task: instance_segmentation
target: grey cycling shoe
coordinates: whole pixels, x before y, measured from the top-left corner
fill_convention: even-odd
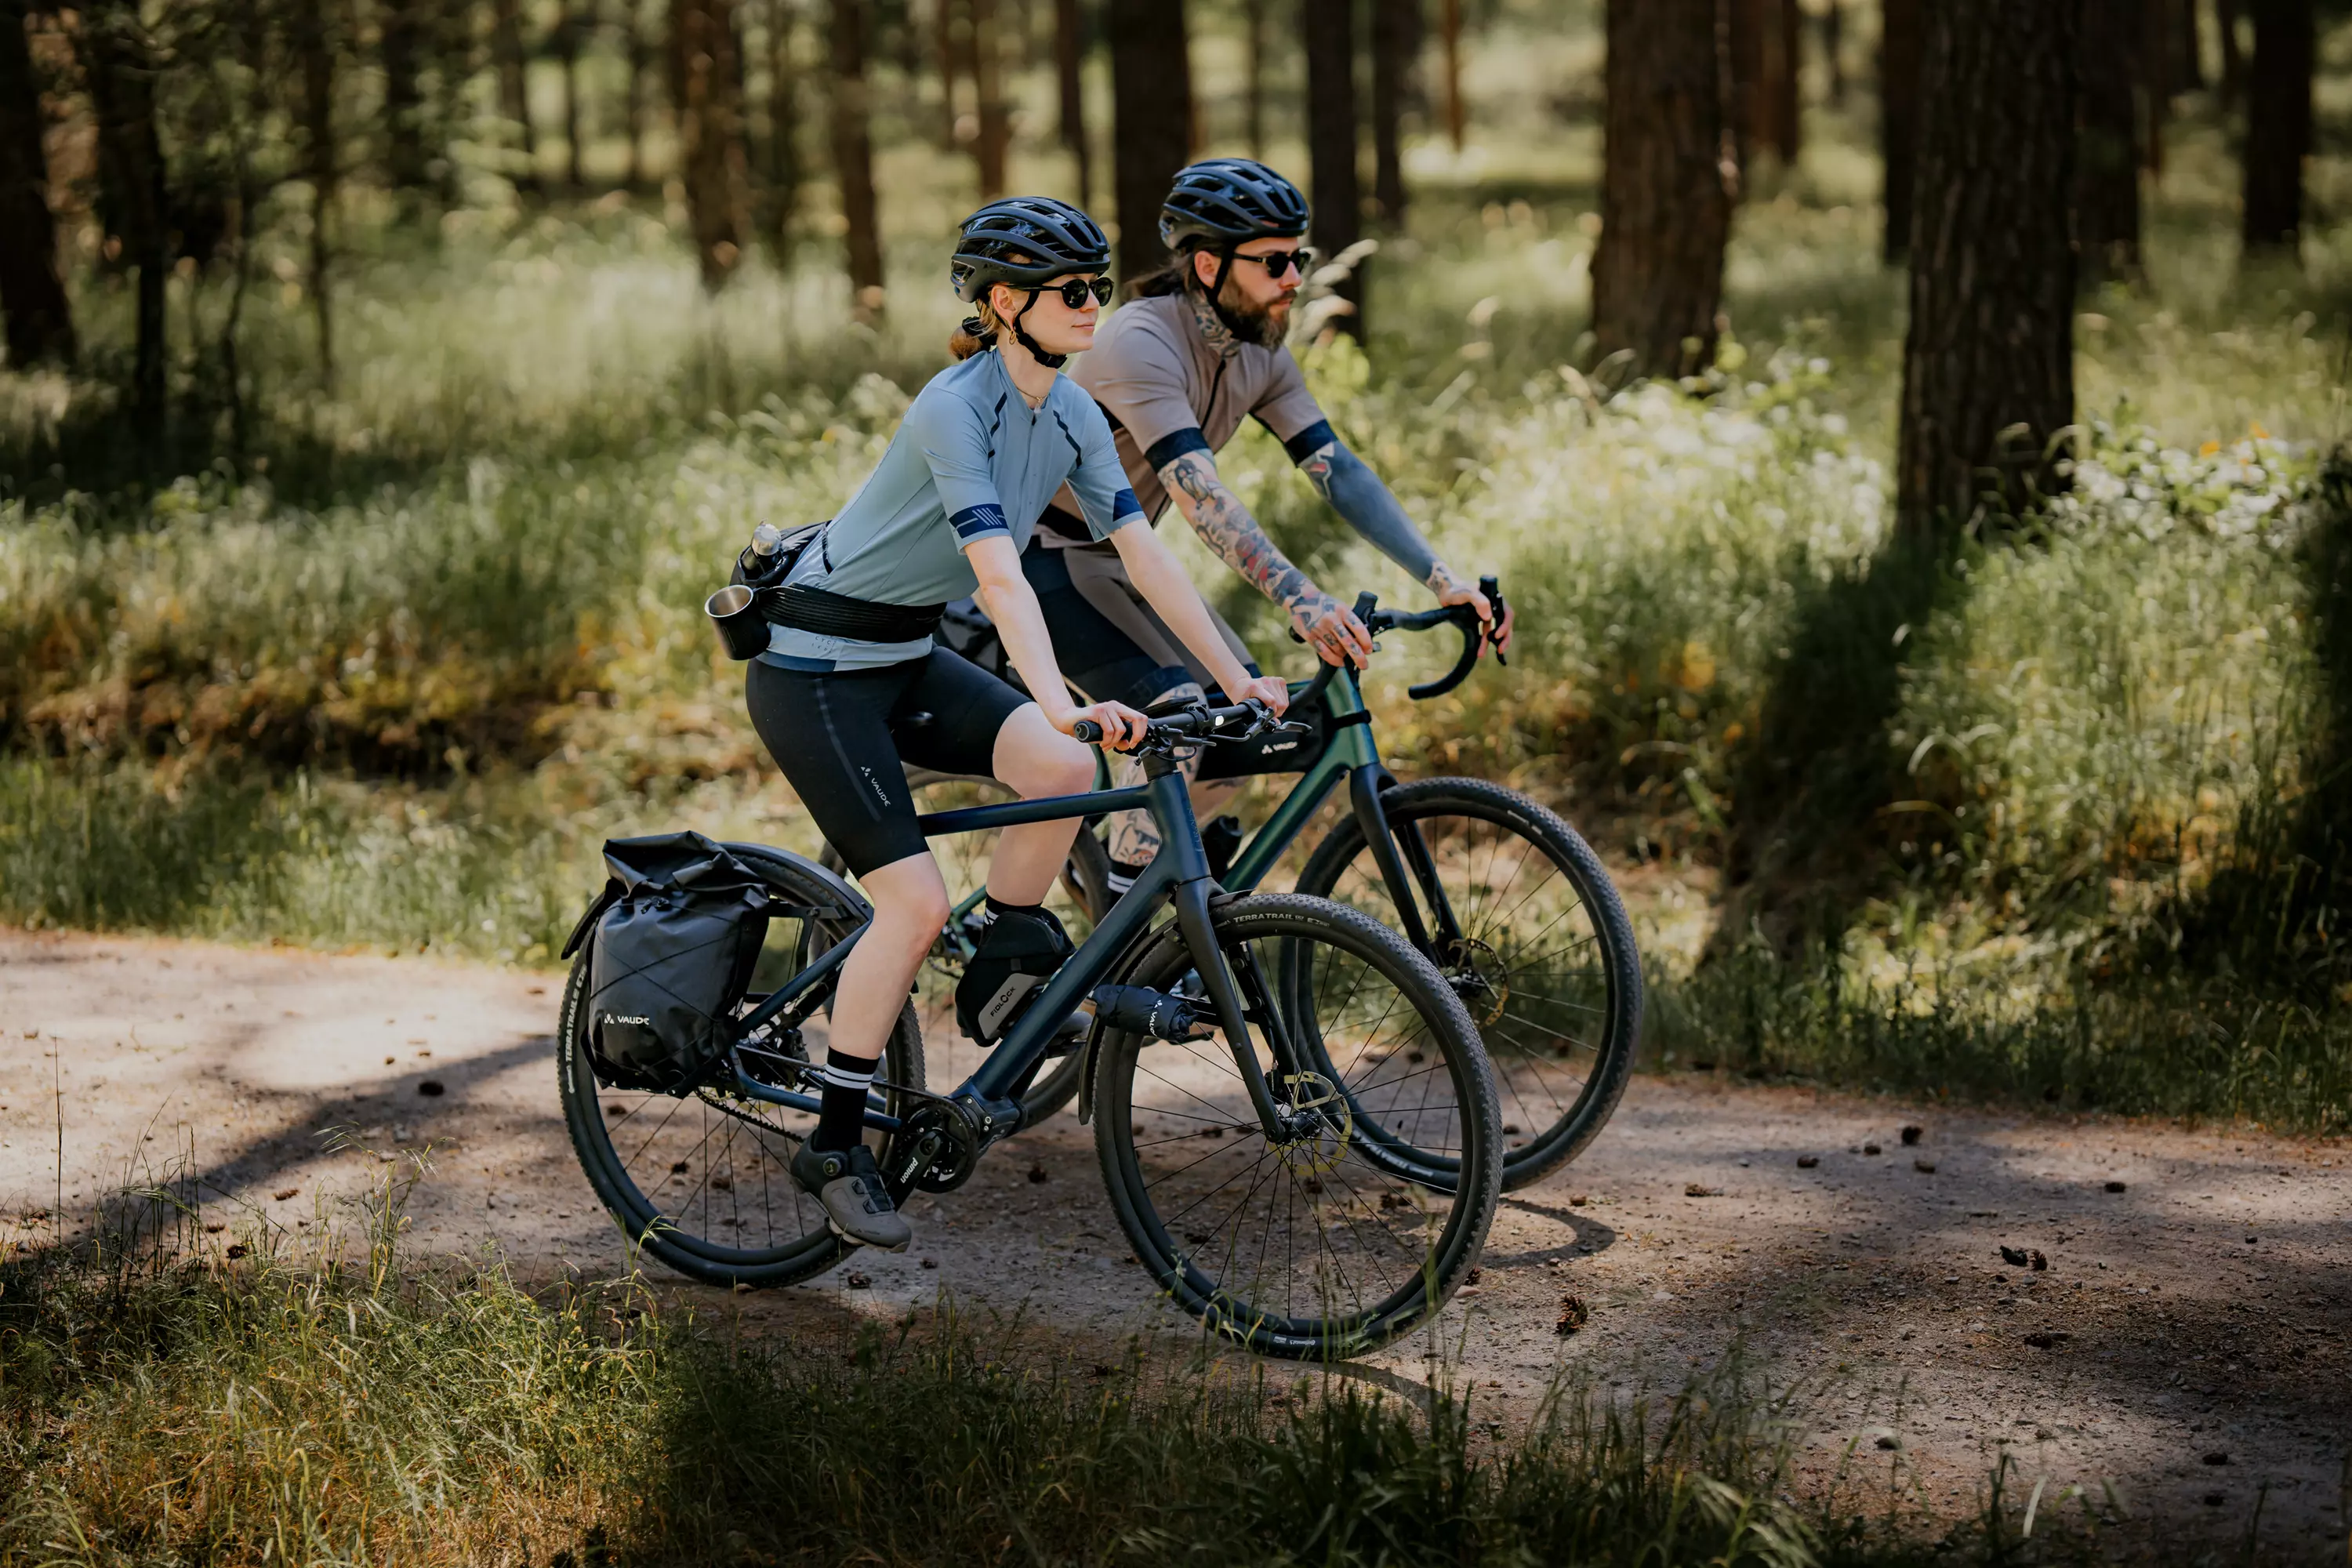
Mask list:
[[[911,1227],[896,1210],[871,1150],[862,1143],[846,1150],[816,1150],[804,1144],[792,1160],[791,1173],[799,1184],[817,1197],[826,1214],[830,1228],[849,1240],[895,1252],[906,1249],[911,1242]]]

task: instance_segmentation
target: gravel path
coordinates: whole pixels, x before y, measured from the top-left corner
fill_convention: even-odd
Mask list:
[[[1741,1342],[1760,1371],[1817,1383],[1804,1473],[1819,1486],[1889,1475],[1937,1512],[1971,1511],[1997,1457],[2010,1457],[2013,1510],[2043,1481],[2042,1512],[2094,1507],[2153,1531],[2241,1543],[2260,1501],[2259,1562],[2344,1562],[2352,1404],[2352,1145],[2105,1120],[2036,1120],[1681,1077],[1637,1079],[1612,1127],[1581,1163],[1501,1208],[1478,1281],[1460,1294],[1436,1336],[1484,1414],[1508,1422],[1563,1368],[1623,1385],[1680,1378]],[[0,931],[0,1221],[39,1229],[61,1197],[67,1216],[192,1154],[224,1244],[263,1225],[305,1231],[385,1168],[376,1155],[432,1146],[436,1168],[412,1205],[418,1245],[439,1253],[499,1252],[525,1276],[620,1270],[625,1249],[578,1173],[556,1110],[549,1036],[560,980],[547,973],[308,952]],[[679,1289],[794,1329],[930,1304],[943,1286],[969,1306],[1187,1343],[1187,1322],[1147,1295],[1103,1196],[1088,1131],[1066,1116],[995,1152],[962,1193],[916,1202],[917,1247],[799,1289],[754,1299]],[[1348,1374],[1409,1390],[1430,1375],[1424,1342],[1397,1346]],[[1565,1339],[1554,1330],[1568,1294],[1590,1309],[1590,1325]],[[326,1127],[357,1130],[345,1148],[327,1149]]]

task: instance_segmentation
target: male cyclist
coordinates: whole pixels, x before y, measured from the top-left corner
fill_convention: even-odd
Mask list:
[[[1133,300],[1109,315],[1070,374],[1108,415],[1119,458],[1146,517],[1156,521],[1171,499],[1202,539],[1234,569],[1288,612],[1292,626],[1328,663],[1363,662],[1371,651],[1370,633],[1351,611],[1286,559],[1219,478],[1214,457],[1248,416],[1266,426],[1325,500],[1352,528],[1448,605],[1469,604],[1491,626],[1489,601],[1441,559],[1386,487],[1334,434],[1284,342],[1294,301],[1314,257],[1301,247],[1310,211],[1291,182],[1254,160],[1212,159],[1181,169],[1161,210],[1160,237],[1176,256],[1171,265],[1132,285]],[[1061,668],[1089,700],[1138,706],[1202,696],[1208,672],[1142,600],[1115,550],[1091,535],[1066,485],[1041,516],[1022,565],[1044,611]],[[1109,843],[1117,887],[1148,861],[1158,845],[1148,814],[1134,811],[1114,820]],[[1218,629],[1255,677],[1247,650],[1221,619]],[[1511,624],[1507,609],[1496,640],[1507,644]]]

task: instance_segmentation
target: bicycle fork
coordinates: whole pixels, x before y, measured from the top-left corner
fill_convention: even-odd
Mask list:
[[[1441,969],[1463,940],[1457,917],[1443,889],[1432,853],[1417,824],[1391,831],[1380,796],[1385,775],[1377,764],[1354,767],[1349,777],[1352,809],[1409,942]],[[1422,902],[1426,901],[1431,919],[1424,922]]]

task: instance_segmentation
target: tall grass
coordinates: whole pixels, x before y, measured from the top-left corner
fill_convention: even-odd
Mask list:
[[[884,1563],[1611,1563],[1764,1568],[2000,1561],[2013,1524],[1996,1493],[1983,1520],[1947,1533],[1855,1472],[1838,1495],[1796,1500],[1793,1451],[1807,1403],[1727,1362],[1686,1382],[1616,1394],[1563,1380],[1530,1418],[1504,1425],[1442,1384],[1425,1403],[1213,1361],[1157,1371],[1135,1355],[1091,1365],[1018,1332],[939,1312],[814,1335],[756,1335],[628,1279],[532,1296],[499,1269],[419,1274],[399,1264],[400,1214],[421,1165],[389,1172],[352,1238],[326,1224],[298,1243],[250,1234],[234,1245],[169,1181],[116,1205],[110,1247],[10,1254],[0,1278],[0,1563],[514,1561]],[[2091,1528],[2043,1513],[2044,1542]]]

